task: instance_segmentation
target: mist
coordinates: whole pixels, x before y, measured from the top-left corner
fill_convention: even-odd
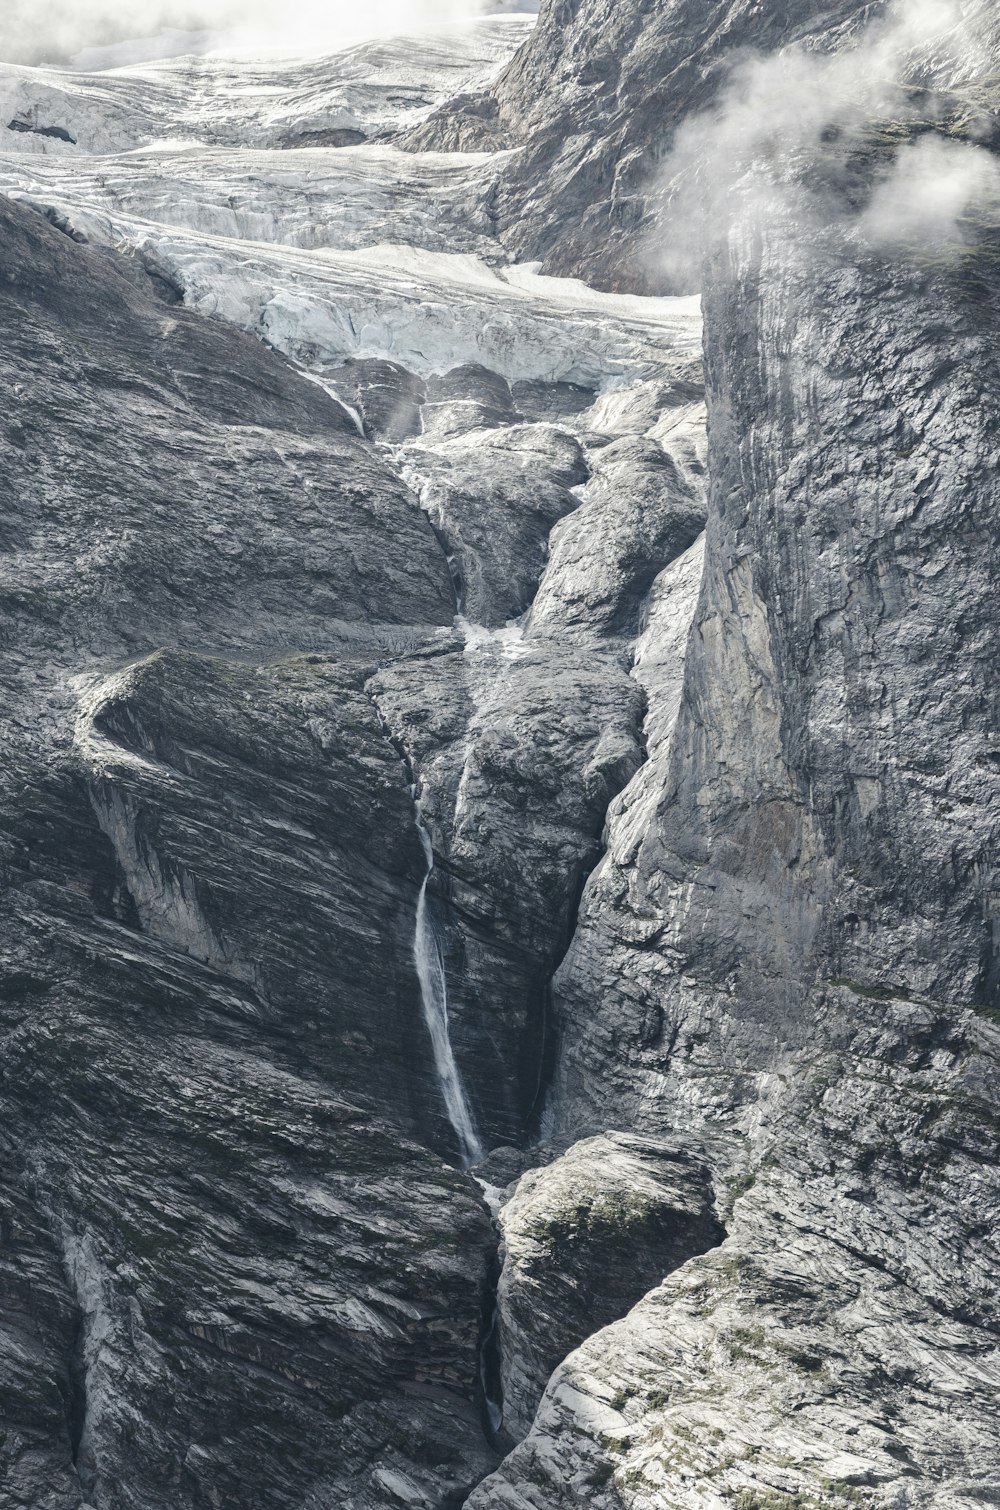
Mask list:
[[[82,68],[117,66],[186,51],[243,50],[320,52],[373,37],[451,25],[480,13],[538,11],[538,0],[362,0],[297,0],[291,7],[286,0],[8,0],[0,12],[0,60],[14,63],[71,65]]]
[[[899,0],[883,18],[860,28],[852,45],[830,55],[793,46],[776,55],[742,57],[734,66],[727,89],[712,109],[683,123],[664,168],[669,207],[661,266],[678,282],[690,281],[708,241],[742,217],[769,218],[779,214],[805,227],[840,222],[877,249],[898,249],[914,243],[957,244],[964,240],[968,218],[995,212],[1000,191],[1000,164],[975,138],[991,130],[990,120],[966,119],[963,141],[940,134],[953,103],[949,90],[982,72],[985,44],[982,31],[986,7],[961,6],[956,0]],[[867,205],[851,205],[845,165],[853,151],[864,146],[876,160]]]

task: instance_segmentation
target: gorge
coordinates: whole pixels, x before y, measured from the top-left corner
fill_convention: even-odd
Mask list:
[[[0,771],[0,1510],[976,1510],[1000,1502],[998,740],[1000,485],[1000,20],[987,0],[542,0],[300,56],[212,47],[100,69],[0,63],[0,672],[5,694]]]

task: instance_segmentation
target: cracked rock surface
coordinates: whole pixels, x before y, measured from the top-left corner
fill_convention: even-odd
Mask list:
[[[927,135],[987,154],[995,144],[996,19],[969,0],[982,49],[950,80],[947,49],[902,69],[907,88],[940,79],[971,105],[823,136],[814,160],[737,178],[732,212],[707,228],[702,302],[656,296],[639,250],[674,190],[657,171],[675,127],[715,99],[736,48],[846,47],[881,6],[549,0],[534,31],[523,16],[278,67],[205,59],[95,76],[0,68],[14,126],[0,154],[0,673],[6,712],[0,723],[0,1510],[978,1510],[999,1500],[997,786],[998,256],[988,212],[940,247],[872,244],[862,218],[880,174]]]

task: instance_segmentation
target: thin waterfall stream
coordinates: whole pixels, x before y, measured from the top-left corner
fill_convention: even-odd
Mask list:
[[[464,1167],[468,1168],[480,1162],[484,1156],[484,1150],[477,1133],[451,1043],[448,1010],[446,977],[440,944],[429,905],[428,889],[435,866],[431,838],[417,808],[417,827],[427,861],[428,869],[418,899],[414,945],[414,956],[420,987],[422,1004],[446,1109],[459,1144]]]

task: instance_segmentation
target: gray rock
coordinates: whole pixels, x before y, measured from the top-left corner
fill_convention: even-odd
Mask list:
[[[350,362],[328,374],[331,384],[360,415],[367,435],[380,441],[397,442],[419,434],[421,426],[420,415],[426,392],[424,382],[394,362],[371,359]]]
[[[504,378],[478,365],[468,365],[428,380],[424,406],[421,411],[422,433],[431,443],[515,423],[520,418],[514,403],[510,386]]]
[[[704,486],[699,467],[688,472],[655,440],[633,438],[613,442],[596,454],[592,479],[582,494],[582,505],[555,528],[551,544],[552,568],[531,609],[530,624],[537,629],[553,623],[613,634],[635,635],[651,586],[662,570],[686,551],[703,531],[705,522]],[[700,413],[691,420],[691,429],[702,435],[705,421]]]
[[[419,777],[421,805],[438,859],[431,896],[444,946],[453,1044],[487,1143],[521,1143],[537,1113],[546,1032],[548,983],[566,948],[574,922],[577,895],[600,853],[600,837],[608,804],[640,765],[641,694],[622,664],[620,646],[605,647],[602,653],[553,640],[479,633],[464,650],[444,646],[416,663],[402,659],[378,673],[368,688],[393,736],[403,745]]]
[[[490,87],[447,100],[403,138],[413,150],[484,151],[514,148],[497,183],[493,213],[499,239],[517,260],[542,260],[547,273],[582,277],[598,287],[653,293],[698,288],[698,264],[672,271],[664,261],[664,214],[675,192],[667,166],[678,129],[693,116],[714,113],[736,65],[796,44],[820,53],[851,45],[861,28],[898,11],[885,0],[837,0],[824,4],[803,0],[763,7],[754,0],[680,0],[667,6],[652,0],[550,0],[541,7],[538,25]],[[978,114],[992,97],[989,88],[972,98],[966,90],[968,67],[958,64],[962,85],[956,111],[958,121]],[[958,12],[963,26],[992,18],[987,0],[970,0]],[[946,45],[935,60],[954,73],[955,61]],[[926,67],[915,83],[925,89],[933,74]],[[706,163],[700,171],[708,177],[716,168]]]
[[[410,950],[424,862],[405,773],[363,689],[378,662],[421,642],[452,615],[447,566],[417,502],[323,392],[244,336],[164,306],[117,265],[62,236],[33,211],[1,203],[0,288],[5,334],[3,637],[0,668],[9,713],[3,724],[0,992],[3,1044],[3,1498],[12,1505],[81,1506],[387,1504],[384,1475],[406,1477],[432,1505],[462,1496],[490,1464],[474,1401],[480,1316],[494,1239],[477,1187],[427,1148],[449,1149]]]
[[[644,1293],[696,1254],[718,1245],[726,1235],[713,1208],[713,1195],[705,1166],[684,1147],[614,1133],[576,1143],[562,1158],[523,1177],[501,1213],[504,1261],[498,1292],[498,1342],[502,1373],[505,1431],[517,1440],[527,1434],[548,1379],[565,1357],[594,1332],[625,1315]]]
[[[484,414],[474,402],[471,415],[464,402],[445,406],[450,411],[448,427],[443,436],[431,429],[415,462],[423,483],[422,500],[451,557],[462,612],[474,622],[495,629],[522,615],[534,599],[547,560],[549,535],[556,523],[579,503],[572,490],[586,480],[588,471],[582,448],[574,435],[543,425],[514,425],[500,414],[501,428],[480,430]]]
[[[723,1249],[689,1262],[618,1323],[589,1339],[554,1375],[528,1438],[469,1502],[473,1506],[839,1505],[970,1507],[998,1493],[995,1427],[996,1343],[990,1304],[998,1260],[991,1234],[1000,1195],[995,1121],[989,1101],[998,1055],[992,901],[997,806],[988,685],[995,647],[996,361],[988,298],[997,270],[989,245],[966,245],[938,262],[873,255],[840,226],[803,236],[801,221],[739,224],[712,259],[705,299],[711,494],[705,575],[680,695],[656,674],[650,685],[649,762],[611,810],[608,854],[586,892],[580,925],[554,992],[561,1044],[548,1125],[563,1139],[615,1125],[651,1135],[680,1124],[707,1142],[719,1190],[728,1182],[733,1208]]]
[[[4,374],[0,780],[1,1187],[0,1499],[28,1510],[280,1507],[662,1510],[969,1510],[997,1499],[998,1050],[996,709],[997,261],[989,216],[934,253],[875,254],[854,220],[914,123],[909,116],[824,145],[775,184],[742,180],[744,217],[713,242],[706,274],[707,533],[701,373],[685,358],[631,388],[515,383],[477,366],[419,379],[376,354],[326,375],[361,420],[257,343],[192,316],[143,264],[93,252],[18,205],[0,205]],[[621,288],[654,284],[637,255],[671,193],[659,170],[672,127],[715,99],[737,46],[842,46],[871,6],[560,3],[495,88],[429,119],[423,143],[511,145],[489,213],[509,248]],[[442,961],[452,1045],[487,1152],[474,1180],[461,1171],[428,1039],[412,946],[418,894],[425,896]],[[996,33],[959,77],[943,48],[924,73],[953,97],[935,96],[918,127],[990,143]],[[481,1392],[497,1365],[516,1446],[500,1465],[495,1421]],[[411,783],[435,854],[429,879]]]

